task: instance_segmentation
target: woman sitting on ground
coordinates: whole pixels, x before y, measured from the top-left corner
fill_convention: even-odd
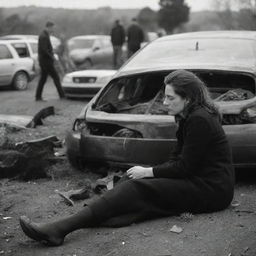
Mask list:
[[[234,187],[234,171],[232,166],[231,151],[227,139],[220,122],[220,116],[209,96],[207,89],[199,78],[192,73],[184,70],[178,70],[169,74],[165,79],[165,95],[164,104],[168,109],[169,114],[175,116],[178,123],[176,157],[164,164],[152,167],[134,166],[127,171],[128,179],[107,192],[77,213],[68,217],[46,224],[32,222],[25,215],[20,218],[21,228],[28,237],[41,242],[46,242],[51,245],[61,245],[66,235],[76,230],[94,226],[101,226],[114,220],[119,220],[119,225],[126,225],[144,220],[188,212],[195,213],[202,213],[218,211],[228,207],[233,197]]]

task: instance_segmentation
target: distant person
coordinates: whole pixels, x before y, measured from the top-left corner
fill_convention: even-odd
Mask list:
[[[50,39],[50,35],[53,33],[54,23],[48,21],[46,24],[45,28],[39,36],[38,45],[38,54],[39,62],[41,70],[41,74],[40,77],[36,91],[35,100],[37,101],[41,101],[43,100],[42,95],[43,89],[49,74],[52,77],[60,98],[65,98],[65,95],[62,89],[59,76],[54,66],[54,57],[53,48]]]
[[[113,48],[113,66],[114,68],[118,68],[121,66],[122,62],[122,47],[125,41],[125,31],[119,20],[114,21],[114,25],[111,31],[111,40]]]
[[[141,44],[144,40],[144,33],[142,29],[137,22],[136,18],[134,18],[132,19],[132,23],[128,28],[127,32],[128,48],[128,58],[132,56],[135,52],[139,50],[141,46]]]
[[[75,65],[72,60],[73,59],[69,58],[69,52],[67,44],[67,42],[66,38],[64,34],[61,34],[60,37],[61,43],[59,47],[58,46],[58,50],[59,62],[60,62],[63,74],[63,75],[69,72],[75,71],[76,69]]]

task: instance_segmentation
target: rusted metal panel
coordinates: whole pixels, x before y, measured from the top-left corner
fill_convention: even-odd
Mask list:
[[[143,135],[143,138],[166,139],[166,138],[171,139],[175,138],[176,131],[177,129],[177,125],[174,120],[174,116],[162,115],[139,115],[131,114],[133,115],[121,114],[111,114],[99,111],[88,110],[86,114],[86,118],[87,122],[103,123],[108,124],[114,124],[131,129],[138,131]]]
[[[168,160],[172,149],[177,140],[173,139],[157,139],[159,140],[151,139],[122,138],[102,136],[82,135],[81,138],[80,151],[82,156],[86,159],[91,160],[110,161],[124,163],[129,163],[149,165],[162,163]]]

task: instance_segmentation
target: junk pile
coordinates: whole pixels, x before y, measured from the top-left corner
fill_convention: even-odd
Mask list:
[[[1,139],[0,146],[0,178],[16,178],[24,180],[49,177],[47,171],[50,164],[52,164],[53,160],[59,158],[55,156],[55,147],[62,147],[62,142],[55,136],[50,136],[44,138],[22,142],[14,143],[7,138],[6,140]],[[6,133],[1,127],[0,129],[0,135]]]
[[[17,178],[25,180],[48,177],[47,168],[52,162],[52,161],[61,158],[55,152],[55,148],[62,147],[62,142],[55,136],[51,136],[34,140],[31,140],[17,143],[10,139],[13,133],[30,128],[34,128],[38,125],[42,125],[43,124],[42,120],[46,117],[54,114],[54,108],[51,106],[41,110],[33,116],[15,115],[0,115],[0,178]]]

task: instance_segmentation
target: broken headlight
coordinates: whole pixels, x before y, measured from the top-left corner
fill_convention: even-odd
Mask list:
[[[81,131],[85,128],[87,128],[86,122],[85,119],[76,119],[73,125],[73,130],[76,131]]]

